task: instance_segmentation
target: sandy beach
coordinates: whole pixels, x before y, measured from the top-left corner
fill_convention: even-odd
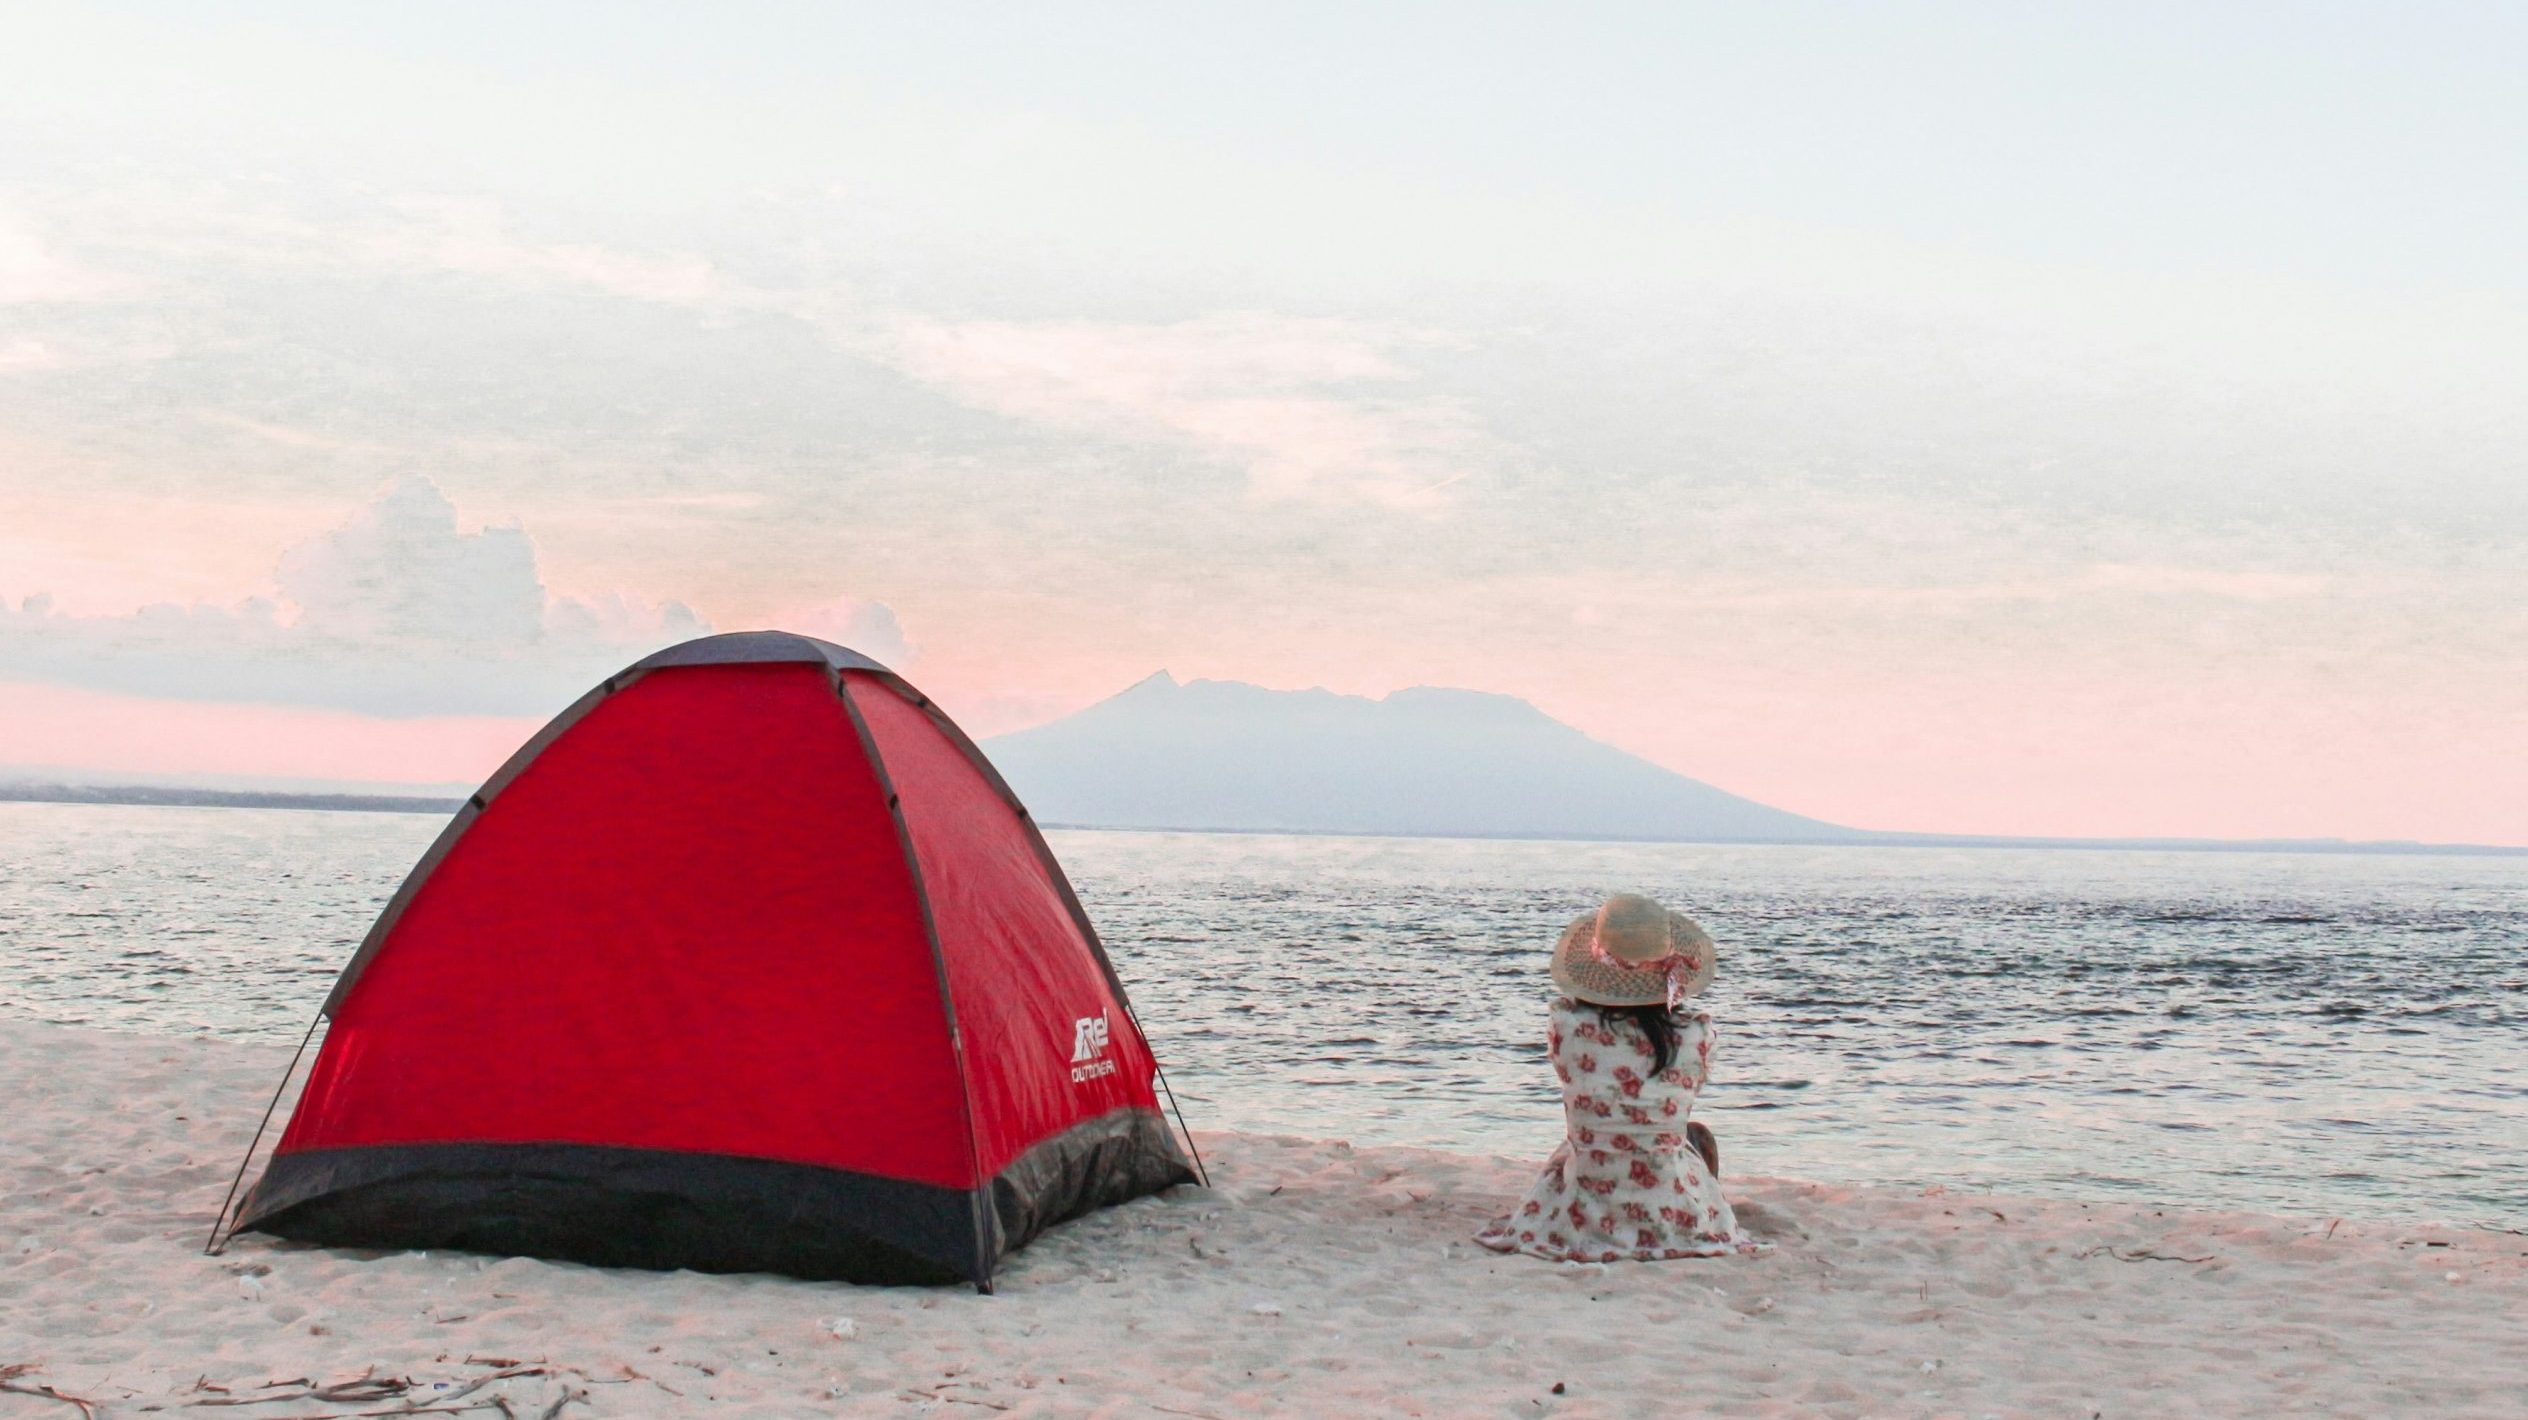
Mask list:
[[[2528,1237],[2454,1226],[2211,1212],[1730,1178],[1741,1217],[1779,1245],[1767,1257],[1648,1265],[1558,1266],[1485,1253],[1466,1239],[1526,1182],[1529,1161],[1235,1134],[1201,1134],[1216,1186],[1149,1199],[1066,1226],[1013,1259],[994,1297],[959,1289],[866,1289],[772,1278],[640,1273],[452,1254],[357,1255],[241,1237],[223,1258],[199,1252],[208,1221],[286,1052],[267,1047],[0,1022],[0,1413],[72,1416],[71,1396],[107,1415],[191,1411],[255,1419],[480,1408],[479,1415],[807,1414],[1636,1416],[1647,1413],[1815,1416],[2528,1415]]]

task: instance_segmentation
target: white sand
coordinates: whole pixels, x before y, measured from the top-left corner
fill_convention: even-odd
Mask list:
[[[686,1413],[1079,1416],[1427,1415],[1434,1416],[2528,1415],[2528,1236],[2406,1223],[2310,1220],[1732,1179],[1742,1216],[1782,1244],[1767,1258],[1582,1267],[1495,1256],[1465,1239],[1524,1184],[1528,1162],[1252,1136],[1203,1135],[1217,1187],[1139,1203],[1064,1227],[1014,1258],[993,1298],[964,1289],[867,1289],[766,1278],[641,1273],[452,1254],[357,1256],[244,1237],[220,1260],[198,1249],[284,1051],[0,1023],[0,1375],[99,1401],[112,1417],[159,1410],[254,1419],[386,1411],[400,1398],[192,1409],[201,1401],[290,1394],[371,1373],[428,1395],[515,1362],[532,1369],[471,1393],[528,1417],[579,1391],[564,1417]],[[76,1414],[56,1400],[0,1392],[0,1417]]]

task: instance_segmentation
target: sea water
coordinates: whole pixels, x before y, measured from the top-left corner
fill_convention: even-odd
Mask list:
[[[1060,832],[1052,841],[1097,923],[1192,1125],[1543,1156],[1562,1129],[1542,1042],[1546,951],[1569,919],[1612,890],[1644,891],[1698,917],[1720,945],[1714,1078],[1698,1113],[1718,1130],[1726,1171],[2357,1216],[2431,1217],[2528,1227],[2528,858],[1625,844]],[[18,1018],[128,1030],[294,1043],[369,920],[440,826],[434,816],[0,803],[0,1011]]]

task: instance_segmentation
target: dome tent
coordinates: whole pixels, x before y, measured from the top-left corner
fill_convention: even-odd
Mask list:
[[[456,815],[388,904],[325,1000],[326,1037],[268,1166],[238,1208],[236,1227],[338,1246],[463,1249],[623,1265],[886,1282],[970,1280],[988,1290],[997,1260],[1058,1221],[1194,1178],[1153,1094],[1156,1064],[1103,949],[1037,828],[975,746],[918,692],[877,662],[821,640],[772,632],[711,636],[664,650],[605,681],[538,733]]]

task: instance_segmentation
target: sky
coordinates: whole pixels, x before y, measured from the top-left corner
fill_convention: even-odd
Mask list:
[[[1066,714],[1154,672],[1375,695],[1418,684],[1501,691],[1681,773],[1847,825],[1965,833],[2352,837],[2528,844],[2528,157],[2528,10],[2499,5],[756,5],[235,5],[52,5],[15,17],[0,56],[0,766],[147,775],[470,783],[588,684],[652,647],[706,631],[778,626],[837,638],[895,664],[982,735]]]

